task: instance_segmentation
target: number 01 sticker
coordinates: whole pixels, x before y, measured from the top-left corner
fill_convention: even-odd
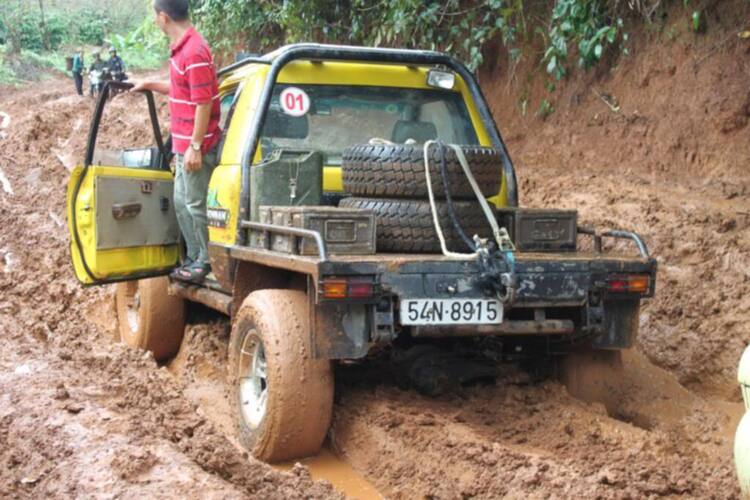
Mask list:
[[[291,116],[298,117],[304,116],[309,111],[310,105],[310,101],[309,97],[304,90],[296,87],[289,87],[282,91],[280,95],[280,102],[283,112]]]

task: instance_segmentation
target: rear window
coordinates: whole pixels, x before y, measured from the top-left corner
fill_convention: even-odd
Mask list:
[[[459,144],[479,144],[461,94],[445,90],[323,85],[294,85],[276,84],[261,138],[262,155],[265,160],[275,149],[315,150],[321,152],[327,165],[340,165],[343,150],[351,145],[367,143],[370,139],[380,138],[399,143],[412,139],[421,144],[432,138]]]

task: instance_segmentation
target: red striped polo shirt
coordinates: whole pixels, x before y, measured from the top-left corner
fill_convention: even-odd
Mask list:
[[[202,150],[204,154],[216,145],[220,138],[219,122],[220,118],[220,105],[216,72],[212,55],[207,43],[194,27],[190,27],[180,40],[171,47],[169,105],[171,120],[171,130],[174,153],[184,154],[190,144],[193,132],[195,111],[198,104],[213,102],[210,120],[204,140]]]

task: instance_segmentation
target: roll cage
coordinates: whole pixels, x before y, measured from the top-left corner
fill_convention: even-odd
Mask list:
[[[245,140],[241,157],[241,197],[237,240],[240,245],[245,243],[246,232],[242,227],[242,223],[250,220],[250,169],[272,98],[273,88],[282,69],[291,62],[300,60],[386,63],[419,66],[444,66],[456,72],[464,81],[490,137],[493,146],[500,151],[506,185],[508,206],[518,206],[518,192],[514,166],[482,92],[474,76],[465,65],[449,55],[433,51],[411,50],[316,44],[296,44],[285,46],[264,56],[246,58],[219,71],[219,76],[224,76],[248,64],[264,64],[270,66],[260,98],[258,111],[253,118],[251,132]]]

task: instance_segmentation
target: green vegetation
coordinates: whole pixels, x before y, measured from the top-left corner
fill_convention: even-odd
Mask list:
[[[537,116],[543,119],[543,120],[550,116],[555,110],[553,106],[547,99],[543,99],[537,112]]]
[[[298,0],[255,2],[240,0],[199,0],[195,13],[205,34],[221,49],[228,51],[241,47],[258,50],[283,43],[306,41],[322,41],[379,46],[395,46],[444,50],[457,54],[475,69],[483,60],[481,49],[487,41],[499,35],[506,44],[514,42],[517,29],[525,30],[524,4],[522,0],[477,0],[470,2],[455,0],[440,1],[400,0],[374,2],[370,0]]]
[[[431,49],[449,52],[464,60],[472,70],[482,65],[488,50],[502,49],[514,67],[521,58],[530,58],[555,79],[565,78],[576,67],[585,71],[606,58],[612,60],[628,51],[625,23],[656,18],[655,12],[667,5],[658,0],[534,0],[257,0],[191,0],[194,19],[225,62],[237,51],[265,51],[286,43],[305,41]],[[76,47],[84,46],[87,63],[93,50],[114,45],[131,69],[158,68],[167,58],[167,41],[153,23],[151,0],[1,0],[0,6],[0,82],[20,77],[9,69],[29,65],[64,70],[64,55],[71,55]],[[705,30],[705,16],[701,9],[689,8],[690,0],[683,0],[683,7],[690,13],[691,31]]]
[[[106,39],[107,44],[116,48],[121,57],[125,60],[128,67],[132,69],[158,69],[166,60],[168,53],[168,40],[156,26],[151,17],[146,17],[140,25],[125,35],[115,34]]]
[[[0,5],[0,84],[15,83],[44,76],[45,69],[66,70],[65,58],[71,56],[77,48],[83,48],[86,65],[91,61],[91,54],[96,51],[102,52],[105,59],[108,46],[115,46],[130,69],[151,69],[160,67],[167,58],[167,40],[154,25],[152,17],[151,0],[123,1],[112,0],[1,0]]]
[[[16,82],[15,72],[5,63],[6,57],[5,50],[4,46],[0,46],[0,85],[12,84]]]
[[[566,64],[568,60],[570,46],[577,47],[578,66],[587,69],[600,61],[606,49],[615,46],[620,39],[627,42],[628,33],[622,33],[623,21],[620,17],[612,18],[605,3],[597,1],[565,0],[557,0],[552,13],[552,21],[549,33],[549,45],[543,58],[547,62],[546,71],[560,80],[568,70]]]
[[[614,0],[556,0],[552,2],[524,2],[520,0],[398,0],[384,1],[362,0],[271,0],[260,2],[248,2],[244,0],[197,0],[194,11],[204,33],[219,49],[229,53],[237,49],[261,50],[284,43],[303,41],[322,41],[368,45],[435,49],[451,52],[464,60],[473,69],[483,63],[483,51],[488,41],[500,38],[512,60],[521,57],[523,47],[539,35],[544,43],[544,60],[548,72],[559,79],[569,71],[569,53],[576,53],[579,67],[588,68],[597,63],[608,49],[616,50],[624,47],[627,36],[623,31],[624,24],[619,11],[625,3]]]

